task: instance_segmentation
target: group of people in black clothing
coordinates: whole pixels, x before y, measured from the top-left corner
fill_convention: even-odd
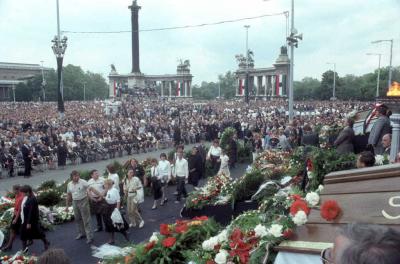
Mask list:
[[[45,250],[49,249],[50,242],[46,238],[46,236],[40,224],[40,215],[38,202],[32,190],[31,186],[27,185],[20,186],[16,184],[13,188],[13,192],[15,196],[15,202],[13,215],[11,224],[10,229],[10,237],[8,242],[0,249],[3,251],[11,250],[14,242],[18,233],[22,242],[22,248],[25,253],[27,251],[29,246],[32,245],[34,240],[39,239],[43,241]]]

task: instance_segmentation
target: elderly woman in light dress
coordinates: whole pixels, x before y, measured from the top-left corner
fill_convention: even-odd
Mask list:
[[[127,210],[129,225],[130,227],[134,227],[138,226],[141,229],[144,225],[144,221],[141,216],[138,210],[138,205],[144,202],[144,193],[142,184],[139,178],[134,175],[134,170],[129,168],[127,176],[123,181],[123,185],[124,193],[127,199]]]

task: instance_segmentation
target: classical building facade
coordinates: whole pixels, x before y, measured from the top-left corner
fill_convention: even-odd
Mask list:
[[[242,55],[237,55],[236,58],[238,62],[238,70],[235,72],[237,81],[236,97],[245,97],[246,79],[246,75],[248,75],[249,89],[249,97],[263,97],[267,98],[282,97],[287,97],[288,93],[288,78],[290,61],[288,56],[286,47],[281,47],[281,51],[279,56],[272,67],[262,68],[254,68],[254,61],[251,53],[248,60]]]
[[[138,90],[159,90],[161,97],[174,98],[191,98],[192,96],[191,86],[193,77],[190,72],[190,64],[189,60],[181,61],[177,67],[176,74],[152,75],[143,74],[140,70],[139,33],[139,10],[141,9],[136,0],[134,0],[129,8],[131,12],[132,42],[132,69],[131,73],[125,74],[119,74],[114,65],[111,65],[111,71],[109,75],[109,97],[116,97],[120,95],[122,91],[126,92]]]
[[[19,83],[24,82],[32,78],[36,75],[41,74],[42,66],[38,64],[11,63],[7,62],[0,62],[0,101],[13,101],[13,91]],[[43,68],[44,71],[48,71],[50,68]]]

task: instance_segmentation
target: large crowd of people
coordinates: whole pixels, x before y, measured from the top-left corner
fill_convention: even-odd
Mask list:
[[[107,101],[81,102],[66,102],[65,118],[60,122],[55,103],[38,103],[0,103],[0,161],[4,176],[13,176],[17,174],[17,168],[23,169],[23,175],[29,177],[33,166],[41,170],[49,168],[63,167],[68,163],[89,162],[169,147],[183,143],[194,143],[204,140],[211,141],[218,138],[226,127],[234,127],[237,131],[238,137],[247,141],[257,137],[262,140],[262,147],[258,139],[255,152],[269,144],[268,138],[278,138],[281,142],[280,147],[289,149],[290,145],[285,139],[291,132],[313,128],[318,125],[328,125],[342,123],[346,113],[356,110],[364,110],[372,107],[372,103],[358,102],[328,102],[308,101],[295,104],[296,118],[295,122],[289,124],[284,106],[285,102],[281,100],[252,102],[248,105],[240,101],[218,101],[201,103],[166,101],[160,99],[135,101],[123,99],[117,111],[106,111]]]
[[[139,206],[144,200],[144,186],[152,186],[154,210],[168,202],[166,187],[173,177],[176,184],[176,204],[187,195],[185,184],[190,183],[196,188],[205,171],[205,161],[209,161],[212,173],[223,173],[229,176],[229,169],[235,166],[237,151],[236,142],[238,138],[251,146],[254,160],[263,150],[276,148],[290,150],[302,145],[319,146],[320,142],[316,127],[339,125],[344,128],[332,143],[339,153],[351,153],[355,151],[354,141],[355,133],[353,129],[354,119],[348,117],[348,113],[372,109],[375,104],[363,102],[326,102],[308,101],[295,104],[296,118],[289,123],[283,100],[267,101],[257,101],[246,104],[240,101],[224,101],[197,103],[188,102],[150,101],[135,102],[123,99],[117,111],[106,112],[106,102],[66,102],[66,118],[59,120],[55,103],[0,103],[3,110],[0,114],[1,164],[4,175],[15,176],[17,166],[23,166],[25,177],[31,176],[32,165],[43,165],[48,168],[63,167],[69,163],[94,161],[174,146],[177,151],[171,161],[164,152],[156,159],[151,159],[150,177],[144,177],[144,171],[135,159],[130,160],[126,175],[121,180],[112,164],[107,167],[107,178],[100,177],[98,170],[91,170],[89,182],[81,179],[78,171],[72,171],[66,191],[67,195],[66,206],[72,206],[78,233],[76,239],[86,238],[88,244],[93,243],[93,232],[105,231],[110,234],[109,244],[114,244],[116,232],[120,233],[129,241],[127,230],[133,227],[143,228],[145,222],[141,215]],[[10,250],[19,230],[24,250],[36,239],[43,240],[45,250],[50,244],[38,223],[38,204],[31,186],[15,186],[16,201],[9,242],[1,249]],[[375,108],[377,119],[371,130],[366,147],[367,151],[360,154],[356,164],[359,168],[373,166],[375,162],[375,154],[390,154],[391,132],[388,109],[382,106]],[[231,139],[230,153],[219,146],[222,133],[228,126],[236,129]],[[353,240],[352,233],[363,227],[350,226],[338,235]],[[336,258],[332,249],[322,251],[321,258],[326,261]],[[184,143],[198,143],[192,148],[190,157],[184,157]],[[380,227],[366,227],[365,232],[377,232]],[[91,215],[95,215],[97,228],[92,227]],[[207,152],[203,140],[212,142]],[[125,206],[126,216],[119,213],[121,206]],[[383,230],[388,234],[394,230]]]

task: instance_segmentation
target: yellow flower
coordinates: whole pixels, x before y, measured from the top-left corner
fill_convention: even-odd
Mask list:
[[[196,220],[197,221],[193,221],[189,223],[188,222],[188,226],[190,226],[201,225],[202,223],[202,221]]]

